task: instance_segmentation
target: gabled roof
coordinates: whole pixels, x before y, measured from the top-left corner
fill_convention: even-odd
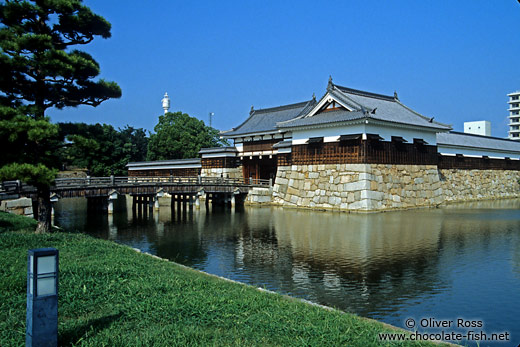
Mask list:
[[[444,146],[467,147],[503,151],[516,152],[520,153],[520,142],[512,140],[494,137],[479,135],[457,132],[452,131],[448,133],[437,133],[437,145],[440,147]]]
[[[229,131],[221,132],[221,135],[228,137],[236,137],[242,135],[251,135],[256,133],[277,132],[276,123],[285,121],[296,118],[302,114],[306,114],[309,110],[316,102],[315,98],[310,100],[294,104],[256,110],[252,110],[248,119],[247,119],[237,127]]]
[[[436,131],[446,131],[451,130],[451,126],[434,121],[433,118],[426,117],[412,110],[400,102],[396,95],[390,96],[362,91],[336,85],[329,81],[327,92],[309,113],[288,121],[277,124],[281,128],[289,128],[334,123],[364,118],[378,120],[382,121],[429,128]],[[331,97],[353,112],[342,110],[317,113],[323,103]]]
[[[433,131],[445,132],[452,129],[450,125],[437,122],[432,118],[424,116],[414,111],[400,102],[396,94],[390,96],[362,91],[333,84],[330,78],[326,94],[318,101],[314,98],[308,101],[282,106],[251,111],[249,118],[237,127],[221,133],[222,136],[231,138],[258,134],[273,133],[281,130],[320,125],[325,125],[364,119],[371,119],[379,121],[401,124],[405,126],[421,127]],[[330,100],[334,100],[342,106],[338,109],[320,111]]]

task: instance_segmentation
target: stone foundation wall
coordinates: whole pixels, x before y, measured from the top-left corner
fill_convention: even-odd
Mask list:
[[[243,176],[242,170],[242,166],[235,168],[202,168],[201,172],[201,176],[204,177],[215,177],[236,178],[242,178]]]
[[[20,199],[9,200],[5,200],[0,202],[0,211],[2,211],[19,215],[25,215],[23,216],[33,217],[33,213],[32,200],[29,198],[18,198]]]
[[[439,170],[436,165],[398,165],[376,164],[330,164],[328,165],[303,165],[279,166],[273,189],[273,204],[288,206],[359,211],[372,211],[429,206],[436,206],[447,201],[467,201],[500,197],[511,197],[520,196],[519,171],[491,170]]]
[[[443,194],[446,202],[485,200],[488,199],[518,197],[520,196],[520,171],[512,170],[471,170],[449,169],[440,169],[440,175],[441,185],[443,190]]]
[[[272,190],[269,188],[260,188],[256,187],[252,189],[251,189],[247,195],[246,198],[245,203],[253,205],[260,204],[268,204],[272,202]]]

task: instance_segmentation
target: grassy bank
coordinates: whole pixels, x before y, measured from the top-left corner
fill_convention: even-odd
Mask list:
[[[391,330],[382,324],[335,311],[330,311],[281,296],[258,291],[252,287],[233,283],[142,254],[121,245],[80,234],[58,233],[39,235],[26,231],[5,231],[0,233],[0,346],[23,345],[25,340],[26,261],[27,249],[43,247],[57,247],[60,252],[59,345],[119,346],[224,345],[311,345],[373,346],[381,345],[377,333]]]

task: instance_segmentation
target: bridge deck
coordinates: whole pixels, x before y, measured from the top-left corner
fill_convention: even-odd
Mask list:
[[[252,187],[268,187],[273,183],[269,180],[251,179],[239,179],[204,177],[102,177],[80,178],[61,178],[55,180],[55,185],[51,187],[51,192],[62,198],[79,197],[96,197],[107,196],[115,191],[119,194],[144,195],[152,195],[160,191],[171,194],[196,194],[202,191],[206,193],[237,193],[246,194]],[[35,198],[37,190],[33,187],[16,181],[9,181],[2,184],[3,189],[0,193],[0,200],[25,196]]]

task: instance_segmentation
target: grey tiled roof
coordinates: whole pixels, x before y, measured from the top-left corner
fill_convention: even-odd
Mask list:
[[[334,85],[335,89],[339,90],[347,98],[362,106],[369,111],[376,110],[373,115],[370,111],[367,115],[371,118],[386,121],[405,124],[434,128],[441,130],[451,130],[451,126],[431,120],[431,117],[426,117],[412,110],[403,104],[395,97],[372,93],[357,90],[340,86]]]
[[[343,110],[322,112],[312,116],[307,116],[304,114],[294,119],[276,124],[280,128],[289,128],[322,124],[327,124],[348,121],[362,118],[364,117],[384,121],[431,128],[442,131],[446,131],[452,128],[448,125],[437,122],[414,111],[404,105],[395,97],[361,91],[336,85],[330,83],[328,89],[330,95],[354,111],[351,112]]]
[[[251,113],[249,118],[236,128],[235,128],[230,131],[222,132],[221,135],[225,137],[231,137],[239,135],[245,135],[253,133],[263,132],[276,131],[276,123],[292,119],[297,117],[301,114],[306,113],[315,104],[316,100],[312,99],[311,100],[299,103],[270,108],[255,110]]]
[[[354,120],[363,118],[366,115],[361,111],[357,111],[351,112],[344,110],[335,110],[333,111],[323,112],[311,117],[305,117],[292,120],[286,122],[282,122],[277,124],[278,128],[290,128],[304,126],[335,123]]]
[[[200,158],[189,158],[187,159],[180,159],[166,160],[152,161],[134,162],[130,162],[125,166],[129,168],[145,166],[152,166],[175,165],[198,164],[202,163]]]
[[[236,128],[220,134],[225,137],[235,137],[257,133],[271,132],[281,129],[336,123],[366,118],[382,121],[429,128],[435,131],[451,131],[451,126],[437,122],[414,111],[401,103],[396,96],[390,96],[362,91],[336,85],[330,82],[327,91],[330,95],[348,108],[351,112],[343,110],[323,112],[312,116],[307,116],[318,102],[314,98],[310,101],[289,105],[253,111],[248,119]],[[327,96],[327,92],[321,99]]]
[[[440,146],[444,145],[451,146],[470,147],[503,151],[520,152],[520,142],[500,138],[477,135],[455,132],[451,132],[447,133],[437,133],[437,145]]]
[[[201,148],[199,152],[199,154],[217,153],[232,152],[237,152],[237,151],[236,147],[232,146],[229,146],[225,147],[219,147],[205,148]]]

